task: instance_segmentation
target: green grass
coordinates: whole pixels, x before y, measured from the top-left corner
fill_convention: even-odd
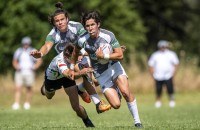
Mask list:
[[[62,92],[58,92],[53,99],[49,101],[37,93],[36,92],[34,97],[31,110],[22,110],[15,111],[11,110],[12,100],[5,100],[7,99],[11,99],[11,95],[5,96],[1,96],[5,99],[0,99],[1,103],[0,108],[0,130],[76,130],[76,129],[80,130],[87,129],[83,124],[81,119],[77,117],[75,113],[68,102],[67,96]],[[154,94],[136,94],[140,117],[143,124],[145,130],[200,130],[200,92],[189,92],[187,93],[176,93],[177,106],[174,108],[169,108],[168,103],[167,96],[163,94],[163,106],[159,109],[154,108]],[[101,114],[96,113],[95,107],[92,103],[88,104],[81,101],[81,103],[86,109],[89,116],[95,125],[96,127],[91,129],[98,130],[122,130],[137,129],[133,125],[133,120],[129,112],[124,100],[122,100],[122,106],[117,110],[111,109],[111,110]]]

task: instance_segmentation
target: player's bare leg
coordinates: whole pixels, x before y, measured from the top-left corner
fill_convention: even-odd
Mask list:
[[[66,95],[67,94],[69,97],[69,99],[72,107],[75,112],[76,112],[77,116],[79,116],[83,121],[86,127],[95,127],[89,118],[87,114],[85,109],[84,108],[84,107],[79,104],[79,100],[78,96],[77,87],[75,86],[71,86],[73,87],[65,88]]]

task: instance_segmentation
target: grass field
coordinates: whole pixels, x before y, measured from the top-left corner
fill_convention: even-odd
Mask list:
[[[12,94],[5,90],[1,97],[0,101],[0,130],[65,130],[81,130],[86,129],[82,122],[80,118],[78,118],[71,108],[67,97],[63,91],[58,91],[55,96],[52,100],[47,100],[45,97],[41,96],[39,92],[35,92],[34,96],[31,110],[27,110],[21,109],[17,111],[13,111],[11,108],[13,98]],[[144,126],[145,130],[200,130],[200,92],[176,93],[177,106],[174,108],[168,108],[168,102],[167,97],[164,93],[163,98],[163,105],[159,110],[154,107],[154,93],[144,93],[136,94],[139,111],[141,120]],[[81,104],[85,107],[87,111],[89,116],[95,125],[96,127],[91,129],[98,130],[122,130],[137,129],[133,125],[133,120],[127,108],[126,104],[124,100],[122,100],[122,106],[117,110],[111,109],[111,110],[101,114],[96,114],[95,106],[91,103],[87,104],[82,101],[81,100]]]

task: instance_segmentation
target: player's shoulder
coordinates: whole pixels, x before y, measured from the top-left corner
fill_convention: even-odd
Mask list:
[[[85,42],[88,38],[89,40],[90,34],[89,33],[85,33],[79,37],[78,42],[84,43],[82,42]]]
[[[100,28],[100,32],[103,36],[104,35],[114,36],[114,33],[108,30]]]
[[[84,27],[82,25],[80,22],[70,21],[69,20],[68,27],[70,29],[74,29],[78,30]]]
[[[68,25],[74,26],[72,25],[76,26],[74,25],[80,25],[82,23],[74,21],[69,21]]]
[[[99,37],[103,38],[104,39],[109,42],[113,39],[115,39],[115,35],[110,31],[105,29],[100,29]]]
[[[68,25],[68,29],[72,32],[76,34],[82,29],[83,29],[83,27],[81,23],[73,21],[69,21]]]
[[[50,31],[48,35],[52,35],[59,32],[59,30],[55,27],[53,27]]]

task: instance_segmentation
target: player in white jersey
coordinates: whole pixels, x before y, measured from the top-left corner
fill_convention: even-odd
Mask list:
[[[123,59],[123,53],[119,43],[112,32],[100,28],[100,17],[98,12],[94,11],[93,12],[85,13],[82,17],[82,23],[87,31],[88,33],[81,37],[78,41],[78,43],[73,53],[72,58],[73,59],[72,63],[75,63],[81,48],[84,48],[85,50],[88,54],[91,60],[91,64],[94,70],[94,75],[96,79],[97,79],[104,94],[108,101],[114,109],[118,109],[121,105],[121,101],[116,90],[116,86],[119,89],[127,103],[129,109],[134,119],[135,127],[139,128],[143,127],[142,126],[139,116],[135,97],[130,92],[128,82],[128,78],[122,66],[119,61]],[[112,48],[113,53],[109,54],[103,54],[102,49],[103,48],[99,48],[101,44],[105,44],[104,43],[110,44]],[[99,59],[104,59],[110,61],[102,65],[99,61]],[[70,69],[69,74],[70,72],[70,76],[73,80],[74,76],[74,72],[73,69]]]
[[[171,107],[175,107],[174,90],[173,79],[175,76],[179,64],[179,60],[175,52],[172,51],[168,49],[168,46],[169,42],[165,40],[160,40],[158,43],[158,50],[153,53],[150,58],[148,62],[150,72],[155,82],[156,90],[156,99],[155,106],[156,108],[160,108],[162,104],[161,100],[162,92],[162,88],[163,88],[165,84],[166,86],[169,98],[169,106]]]
[[[65,46],[70,43],[76,43],[77,39],[83,34],[86,32],[81,23],[76,22],[72,21],[69,21],[69,17],[67,12],[63,9],[63,4],[60,2],[59,2],[55,4],[57,8],[56,10],[53,14],[49,16],[49,20],[52,25],[54,26],[53,28],[47,36],[46,39],[45,43],[41,48],[39,51],[35,51],[31,52],[31,55],[36,58],[39,58],[47,54],[51,49],[54,46],[55,49],[57,53],[58,53],[62,52]],[[83,78],[83,81],[85,88],[90,95],[90,96],[92,100],[96,105],[97,112],[100,113],[108,110],[112,107],[108,104],[108,105],[102,102],[99,97],[94,87],[94,86],[91,85],[89,81],[86,80],[86,78]],[[83,96],[83,94],[79,95],[82,96]]]
[[[57,55],[51,62],[45,73],[45,78],[44,85],[42,88],[42,93],[49,99],[51,99],[54,95],[56,90],[60,89],[63,85],[63,87],[66,93],[69,97],[70,102],[73,109],[76,113],[83,121],[86,127],[94,127],[93,123],[92,123],[87,114],[83,106],[82,107],[79,103],[78,93],[75,81],[68,78],[68,72],[70,64],[70,58],[73,51],[74,47],[72,44],[68,44],[64,50],[64,51]],[[76,72],[75,75],[75,77],[79,77],[88,73],[91,73],[93,69],[89,68],[85,68],[80,71],[81,72]]]

